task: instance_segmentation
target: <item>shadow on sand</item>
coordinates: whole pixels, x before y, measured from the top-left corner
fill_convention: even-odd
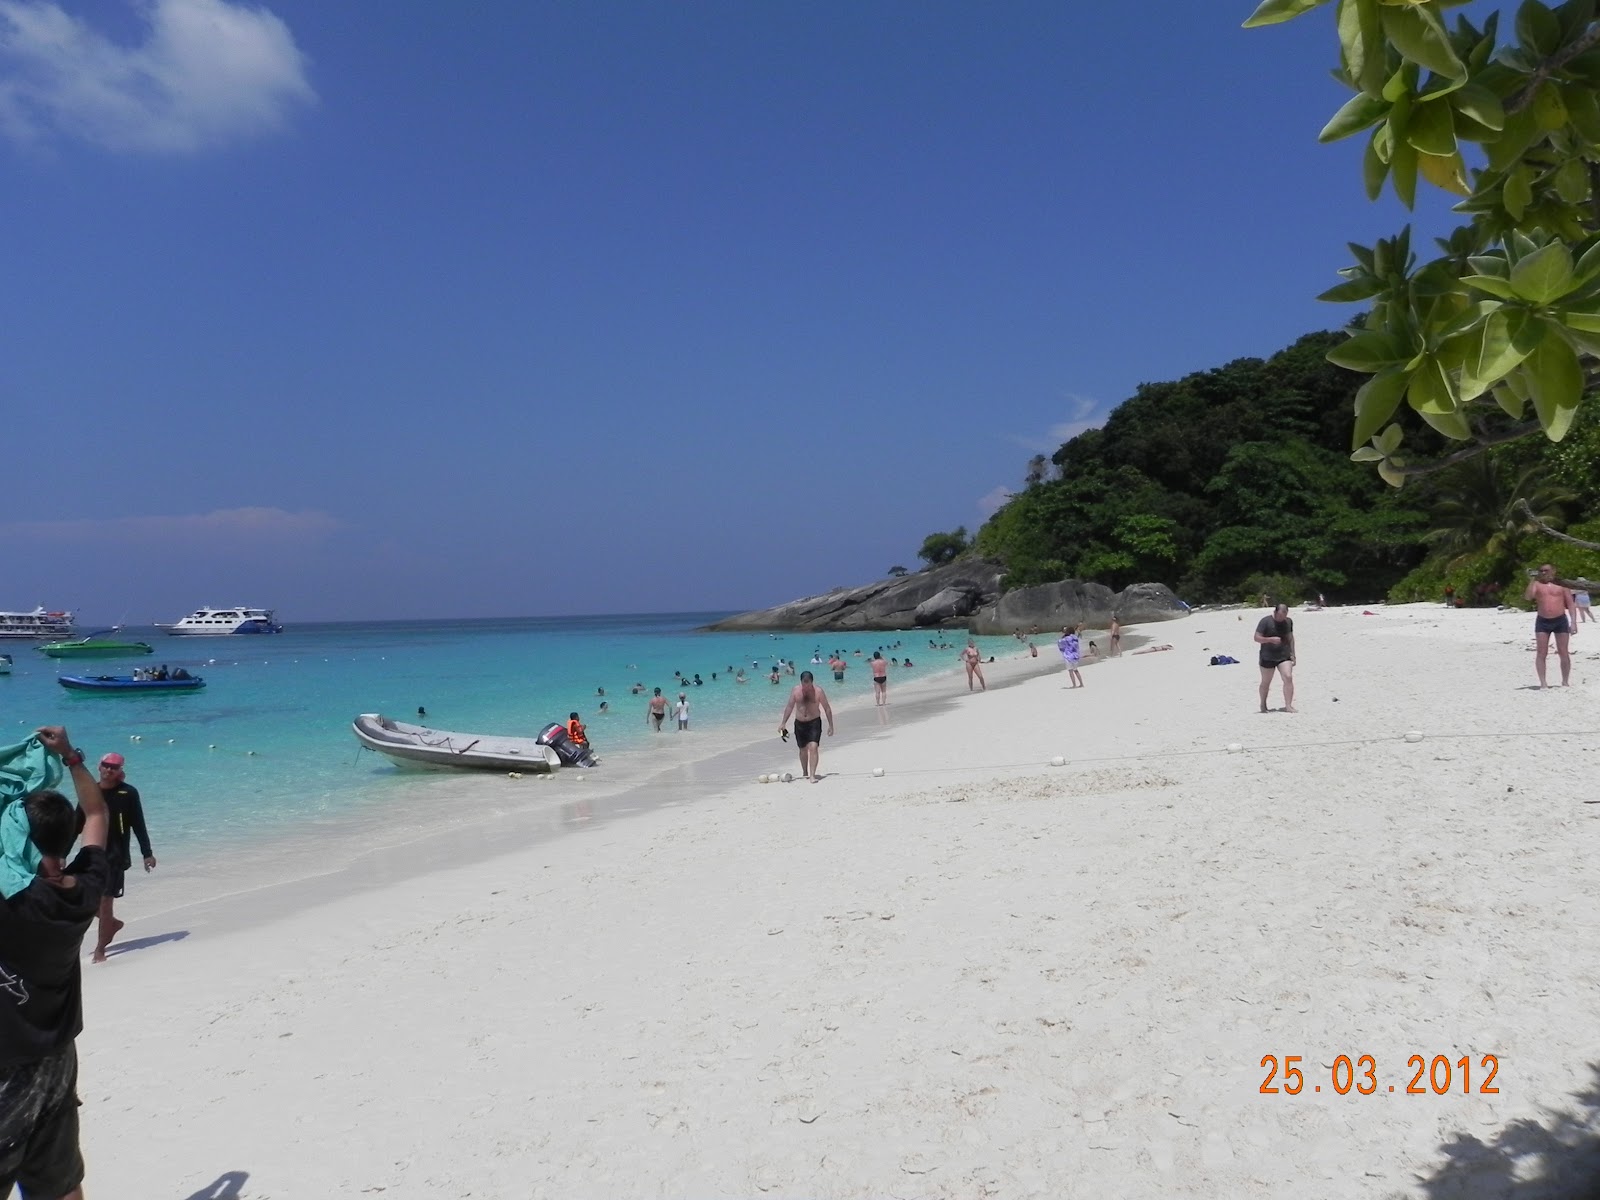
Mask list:
[[[161,944],[185,939],[190,935],[188,930],[178,930],[156,935],[133,939],[123,942],[115,942],[106,950],[107,960],[123,954]]]
[[[1458,1134],[1439,1148],[1449,1160],[1432,1175],[1419,1181],[1424,1194],[1432,1200],[1600,1200],[1600,1064],[1590,1063],[1594,1078],[1587,1089],[1572,1097],[1571,1107],[1547,1111],[1543,1120],[1521,1119],[1504,1126],[1487,1141],[1470,1134]]]
[[[186,1197],[185,1200],[239,1200],[243,1195],[243,1186],[249,1177],[248,1172],[238,1171],[229,1171],[220,1176],[212,1183]]]

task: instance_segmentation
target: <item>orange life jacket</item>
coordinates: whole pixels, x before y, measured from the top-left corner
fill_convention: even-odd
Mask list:
[[[585,728],[577,719],[571,719],[567,724],[567,732],[570,740],[578,744],[584,744],[586,741]]]

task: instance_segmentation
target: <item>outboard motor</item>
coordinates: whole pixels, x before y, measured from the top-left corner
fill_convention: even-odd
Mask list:
[[[571,740],[563,724],[553,723],[546,727],[536,740],[538,744],[550,747],[555,751],[564,766],[595,767],[597,763],[590,746],[577,744]]]

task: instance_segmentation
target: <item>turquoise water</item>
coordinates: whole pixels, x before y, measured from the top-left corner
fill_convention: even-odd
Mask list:
[[[760,719],[775,722],[793,679],[776,688],[765,677],[775,657],[793,659],[804,670],[815,652],[845,651],[851,664],[843,686],[817,670],[836,702],[871,690],[866,661],[874,650],[914,659],[913,678],[954,666],[956,650],[932,650],[929,637],[961,645],[966,635],[954,631],[850,634],[709,634],[695,631],[726,613],[454,621],[292,624],[281,635],[175,639],[153,629],[127,627],[125,634],[156,646],[155,656],[133,659],[51,660],[23,641],[0,645],[16,662],[11,676],[0,676],[0,708],[17,741],[38,724],[63,723],[92,760],[113,749],[128,757],[128,779],[142,791],[158,853],[253,842],[311,821],[368,813],[417,777],[360,748],[348,726],[357,713],[375,712],[444,729],[529,736],[579,710],[601,755],[613,763],[654,736],[644,721],[648,688],[690,695],[692,737],[747,731]],[[162,664],[204,676],[208,687],[190,694],[101,694],[68,692],[56,683],[57,674],[129,674],[134,666]],[[1016,652],[1011,638],[978,639],[986,654]],[[672,672],[700,673],[704,685],[680,687]],[[613,714],[599,716],[597,689],[603,687]],[[731,682],[727,667],[744,668],[749,684]],[[634,683],[646,685],[646,695],[629,694]]]

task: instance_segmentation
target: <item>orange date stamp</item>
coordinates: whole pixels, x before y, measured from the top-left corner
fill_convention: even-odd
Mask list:
[[[1473,1055],[1464,1055],[1453,1061],[1443,1053],[1429,1057],[1415,1053],[1407,1059],[1406,1072],[1395,1076],[1393,1083],[1380,1078],[1380,1068],[1373,1055],[1338,1055],[1326,1069],[1325,1079],[1317,1069],[1309,1069],[1301,1067],[1303,1056],[1266,1054],[1261,1060],[1261,1068],[1267,1073],[1258,1090],[1266,1095],[1320,1093],[1326,1088],[1339,1095],[1388,1093],[1413,1095],[1480,1094],[1499,1094],[1495,1081],[1500,1065],[1497,1055],[1483,1054],[1474,1062]]]

